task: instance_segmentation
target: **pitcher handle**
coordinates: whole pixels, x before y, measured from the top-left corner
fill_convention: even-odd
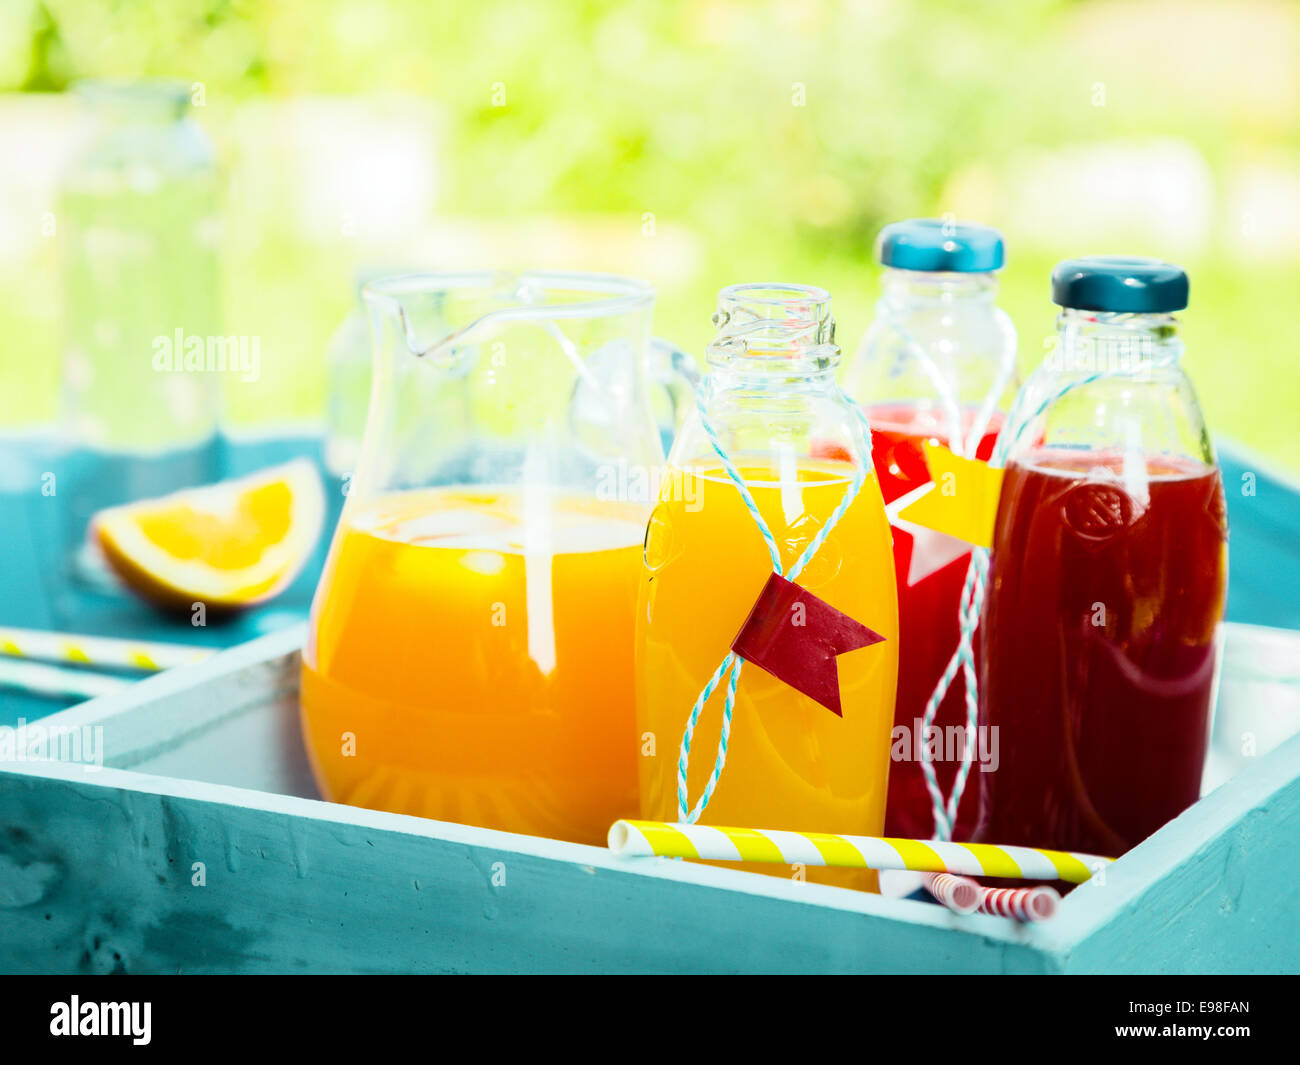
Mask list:
[[[664,400],[662,404],[656,399],[655,414],[666,454],[669,450],[675,434],[679,431],[686,415],[693,407],[700,374],[693,357],[683,349],[663,338],[653,337],[650,342],[649,380],[651,385]]]

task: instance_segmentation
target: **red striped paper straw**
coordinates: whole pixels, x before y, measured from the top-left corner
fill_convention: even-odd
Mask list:
[[[1052,886],[1040,885],[1035,887],[994,889],[981,886],[982,897],[977,912],[1012,918],[1024,922],[1035,922],[1049,919],[1057,913],[1061,900],[1060,894]]]
[[[983,900],[983,887],[969,878],[946,873],[928,873],[923,878],[926,889],[936,900],[953,912],[964,916],[976,912]]]
[[[1057,911],[1062,898],[1055,889],[1046,885],[1025,888],[1003,889],[988,888],[967,877],[941,873],[926,875],[923,879],[927,890],[936,900],[955,913],[965,915],[976,912],[1009,918],[1028,923],[1050,919]]]

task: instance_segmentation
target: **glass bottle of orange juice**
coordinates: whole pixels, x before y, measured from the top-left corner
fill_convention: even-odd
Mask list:
[[[376,352],[366,429],[348,498],[314,601],[302,672],[301,723],[320,791],[330,800],[494,828],[589,843],[603,843],[611,822],[636,811],[633,650],[634,614],[652,474],[663,462],[647,374],[653,289],[641,282],[595,275],[464,275],[399,278],[373,282],[365,288]]]
[[[636,619],[641,813],[648,819],[789,830],[879,835],[883,825],[897,668],[897,606],[889,524],[872,466],[866,421],[834,381],[839,356],[827,292],[804,285],[736,285],[721,291],[699,408],[683,427],[669,455],[668,472],[647,530]],[[747,621],[779,558],[780,571],[806,592],[884,638],[835,657],[840,705],[838,712],[754,662],[744,662],[723,743],[729,675],[719,678],[690,736],[685,792],[678,786],[683,737],[694,708]],[[754,865],[753,870],[866,889],[876,886],[868,871]]]

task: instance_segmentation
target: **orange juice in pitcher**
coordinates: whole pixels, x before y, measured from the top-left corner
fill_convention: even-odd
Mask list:
[[[445,488],[395,494],[351,514],[329,565],[330,592],[317,609],[302,685],[308,732],[318,770],[341,801],[539,835],[599,840],[617,814],[636,809],[631,731],[633,613],[644,523],[644,507],[604,505],[580,496],[554,501],[553,541],[540,551],[530,546],[520,496]],[[359,727],[362,731],[355,751],[336,740]]]
[[[638,282],[585,275],[466,276],[394,279],[367,286],[377,349],[371,404],[358,470],[316,595],[303,660],[301,721],[312,767],[325,798],[357,805],[580,842],[601,843],[612,821],[636,812],[633,646],[635,605],[649,499],[634,499],[626,469],[657,469],[663,455],[645,378],[652,290]]]
[[[897,664],[897,606],[889,525],[871,463],[866,422],[834,382],[837,355],[827,293],[803,286],[745,285],[723,290],[700,410],[682,427],[646,537],[637,619],[638,727],[641,731],[640,786],[642,817],[658,820],[698,819],[703,824],[871,835],[880,834],[883,824]],[[754,865],[752,870],[860,888],[875,887],[874,873],[852,870]],[[800,612],[844,619],[871,634],[838,648],[817,642],[816,624]],[[743,667],[733,693],[726,661],[730,652]],[[786,598],[763,618],[769,585]]]

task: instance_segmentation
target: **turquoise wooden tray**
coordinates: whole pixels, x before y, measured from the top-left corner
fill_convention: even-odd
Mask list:
[[[606,850],[330,804],[317,798],[297,731],[299,627],[279,632],[42,720],[43,727],[103,726],[103,768],[65,762],[0,763],[0,970],[12,972],[870,972],[1021,973],[1295,971],[1300,965],[1300,708],[1297,704],[1300,633],[1229,624],[1208,795],[1106,871],[1105,880],[1068,895],[1056,919],[1032,927],[984,916],[959,918],[938,906],[661,859],[616,859]],[[1269,753],[1244,755],[1241,738],[1248,733]]]

